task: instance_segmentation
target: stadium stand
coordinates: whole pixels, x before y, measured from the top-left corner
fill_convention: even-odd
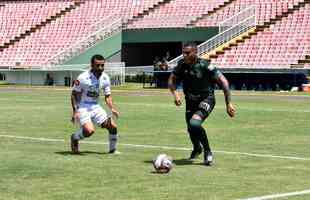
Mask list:
[[[175,28],[184,27],[192,21],[206,14],[211,13],[220,8],[232,2],[234,0],[193,0],[189,3],[188,1],[184,0],[176,0],[168,2],[162,5],[156,9],[150,11],[143,16],[137,18],[126,27],[129,29],[158,28],[171,27]]]
[[[0,55],[1,65],[14,65],[18,62],[22,65],[39,65],[47,63],[50,58],[84,38],[91,33],[98,30],[97,23],[104,21],[103,25],[109,23],[108,17],[123,18],[123,23],[129,29],[161,28],[174,27],[201,27],[218,26],[218,23],[234,15],[250,5],[255,5],[258,25],[256,29],[239,42],[224,50],[223,54],[214,56],[212,62],[219,65],[232,68],[237,65],[248,67],[254,65],[258,67],[272,67],[280,66],[288,68],[303,64],[305,68],[309,66],[309,31],[309,6],[299,9],[307,0],[194,0],[190,3],[184,0],[117,0],[75,1],[71,0],[63,1],[54,0],[44,1],[3,1],[0,5],[1,27],[0,32],[3,37],[0,38]]]
[[[44,49],[44,46],[40,46],[39,50],[34,48],[32,49],[35,45],[35,41],[27,41],[27,38],[35,32],[43,29],[46,25],[78,6],[79,4],[72,1],[65,1],[61,2],[57,1],[40,2],[36,1],[20,1],[16,2],[7,2],[0,13],[3,17],[1,21],[2,33],[0,34],[4,35],[0,48],[0,52],[1,65],[15,65],[15,63],[30,64],[40,64],[30,61],[36,61],[30,59],[35,59],[40,60],[41,52],[48,51],[48,49]],[[42,44],[42,40],[36,43]],[[52,42],[53,39],[49,38]]]
[[[0,27],[0,33],[2,37],[0,39],[0,45],[3,45],[21,34],[22,34],[49,18],[57,14],[57,13],[73,4],[73,2],[60,2],[56,1],[46,2],[36,2],[26,3],[21,1],[14,3],[7,3],[0,7],[0,16],[1,20]]]
[[[242,10],[255,4],[256,10],[256,15],[257,21],[259,25],[263,25],[264,22],[268,22],[269,20],[278,16],[282,15],[282,13],[287,12],[289,8],[292,8],[300,2],[303,2],[303,0],[237,0],[226,6],[226,7],[211,15],[205,16],[204,18],[192,23],[194,26],[199,27],[217,26],[220,22],[224,20],[228,17],[236,14]]]
[[[304,59],[309,52],[310,48],[310,31],[309,27],[310,23],[310,5],[308,4],[298,10],[289,15],[263,31],[257,33],[257,35],[253,35],[251,39],[245,41],[245,42],[233,47],[229,50],[226,50],[224,54],[219,54],[217,58],[211,61],[217,65],[226,68],[242,67],[247,68],[291,68],[292,63],[294,65],[301,64],[297,61]]]
[[[125,20],[134,16],[155,5],[161,1],[157,0],[117,0],[113,1],[82,1],[81,5],[73,1],[63,2],[29,2],[25,3],[19,2],[7,2],[3,8],[9,12],[1,12],[8,16],[12,7],[15,9],[25,10],[26,14],[19,16],[13,16],[11,20],[20,20],[16,22],[0,23],[14,28],[7,34],[10,39],[16,41],[1,47],[2,52],[0,55],[1,65],[13,65],[17,62],[23,65],[38,65],[46,63],[52,56],[76,43],[77,41],[81,40],[89,34],[97,30],[95,24],[108,16],[113,15],[117,18],[121,17]],[[76,5],[64,15],[57,15],[57,11],[65,9],[69,5]],[[18,25],[22,23],[26,15],[30,25],[26,25],[21,30]],[[53,18],[40,27],[33,27],[49,18]],[[35,11],[38,8],[46,8],[40,11],[38,17]],[[29,7],[23,7],[24,4]],[[29,12],[34,14],[30,16]],[[6,29],[10,30],[8,26]],[[23,34],[32,32],[30,34]],[[51,13],[48,15],[45,13]]]

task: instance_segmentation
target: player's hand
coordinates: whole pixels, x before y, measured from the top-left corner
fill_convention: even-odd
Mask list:
[[[174,102],[176,106],[181,106],[182,104],[182,102],[179,96],[175,96],[175,98]]]
[[[111,110],[113,117],[114,115],[117,119],[118,118],[120,114],[116,109],[112,108]]]
[[[232,105],[234,104],[229,103],[228,105],[227,103],[226,109],[227,113],[230,117],[234,117],[236,112],[236,110],[234,106]]]
[[[71,121],[73,123],[74,123],[79,120],[80,117],[80,113],[79,112],[75,112],[72,114]]]

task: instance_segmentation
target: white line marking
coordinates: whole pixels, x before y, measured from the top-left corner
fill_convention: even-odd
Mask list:
[[[238,110],[240,111],[250,111],[269,112],[286,112],[303,113],[310,113],[310,110],[308,109],[289,109],[275,108],[271,108],[253,107],[243,107]],[[155,104],[149,103],[133,103],[123,102],[119,102],[116,104],[121,105],[137,106],[148,107],[153,107],[155,108],[160,107],[169,108],[173,108],[176,106],[173,104],[163,104],[153,103]],[[220,105],[216,105],[217,110],[218,109],[222,109],[227,107]],[[181,108],[186,107],[182,105]]]
[[[265,200],[279,198],[293,196],[302,195],[309,194],[310,192],[310,190],[303,190],[305,191],[300,191],[288,193],[278,194],[268,195],[259,197],[255,197],[243,199],[238,199],[241,200]]]
[[[257,154],[253,153],[237,152],[219,151],[221,150],[217,151],[214,152],[216,152],[226,154],[233,154],[249,156],[256,157],[260,157],[273,158],[288,159],[295,160],[299,160],[310,161],[310,158],[299,157],[289,156],[283,156],[267,154]]]
[[[241,152],[234,152],[217,150],[213,152],[224,154],[228,154],[241,155],[254,157],[275,158],[284,159],[295,160],[310,161],[310,158],[300,157],[287,156],[283,156],[267,154],[260,154]],[[122,146],[135,147],[142,148],[163,149],[187,151],[191,150],[191,148],[181,147],[168,146],[148,145],[133,144],[119,143],[118,145]],[[3,135],[0,135],[0,137],[29,140],[39,141],[52,142],[66,142],[66,140],[62,139],[43,138],[39,138],[23,136]],[[103,144],[105,145],[109,143],[105,142],[87,141],[81,141],[81,143],[90,144]]]
[[[267,96],[288,97],[302,97],[310,98],[310,96],[306,93],[301,93],[297,94],[296,92],[262,92],[252,91],[254,92],[248,91],[238,91],[237,90],[233,91],[233,96]],[[10,86],[2,85],[4,86],[0,86],[0,89],[4,89],[21,90],[41,90],[48,91],[46,90],[57,91],[69,91],[73,90],[69,87],[60,86],[52,87],[46,86],[48,87],[32,86]],[[115,92],[136,93],[141,92],[143,93],[144,91],[149,92],[154,92],[154,89],[140,88],[136,89],[118,88],[113,87],[112,90]],[[169,93],[167,89],[156,89],[156,93],[170,94]],[[218,94],[222,95],[222,93],[220,90],[216,90],[215,93]],[[142,83],[139,85],[142,86]]]
[[[6,135],[5,135],[0,135],[0,137],[12,138],[17,139],[33,140],[38,141],[56,142],[65,142],[65,140],[63,139],[59,139],[43,138],[38,138],[23,136]]]
[[[294,109],[272,108],[252,107],[241,107],[238,111],[240,112],[245,111],[249,111],[268,112],[284,112],[303,113],[310,113],[310,110],[308,109]],[[117,105],[133,106],[142,107],[150,107],[155,108],[155,109],[159,107],[162,108],[175,108],[177,107],[173,104],[155,103],[134,103],[122,102],[118,102]],[[18,101],[27,102],[33,102],[31,103],[39,102],[39,103],[43,101],[36,101],[32,99],[24,99]],[[222,105],[216,105],[216,109],[226,109],[226,107]],[[0,101],[11,101],[9,100],[11,99],[7,98],[0,97]],[[185,108],[184,104],[179,107],[181,108]],[[41,109],[40,106],[39,109]],[[52,107],[54,106],[49,106]]]

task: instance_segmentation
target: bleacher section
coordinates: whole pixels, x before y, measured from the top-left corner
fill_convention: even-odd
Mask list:
[[[298,64],[298,60],[304,59],[306,55],[310,55],[310,6],[309,4],[297,11],[273,25],[268,29],[262,32],[258,32],[257,35],[237,46],[225,51],[225,54],[218,55],[218,59],[212,60],[213,64],[226,68],[283,68],[291,68],[291,64]]]
[[[1,65],[13,65],[17,62],[23,65],[36,65],[45,64],[54,55],[63,50],[69,48],[69,47],[93,32],[98,30],[97,23],[105,21],[99,25],[103,26],[112,22],[110,16],[114,16],[112,20],[122,17],[125,20],[139,14],[149,7],[151,7],[161,1],[158,0],[117,0],[107,1],[82,1],[82,4],[78,7],[65,15],[54,20],[44,26],[44,27],[34,31],[28,36],[12,45],[8,48],[4,48],[0,55]],[[19,33],[31,28],[34,23],[39,23],[57,12],[55,5],[59,9],[64,9],[68,4],[72,4],[74,1],[64,2],[55,1],[49,2],[40,2],[29,2],[25,3],[19,2],[8,2],[2,9],[5,11],[7,8],[10,12],[5,12],[7,16],[11,11],[10,7],[17,8],[21,11],[25,9],[26,14],[18,14],[18,16],[14,16],[12,20],[19,20],[16,22],[3,23],[14,28],[7,34],[11,37],[16,37]],[[27,18],[29,22],[23,28],[19,28],[19,24],[22,24],[24,17],[28,16],[28,12],[33,13],[33,15]],[[44,8],[42,12],[37,12],[42,15],[36,16],[36,8]],[[42,13],[51,13],[47,16]],[[7,27],[3,27],[6,29],[11,29]],[[24,3],[27,7],[23,7]]]
[[[1,21],[0,26],[0,45],[3,45],[21,34],[24,33],[31,28],[51,17],[55,15],[63,9],[73,4],[73,2],[67,2],[65,1],[61,2],[57,1],[41,2],[30,2],[21,1],[14,3],[9,3],[3,4],[5,2],[2,2],[2,6],[0,8],[0,17]]]
[[[275,18],[285,12],[290,8],[292,8],[300,2],[303,2],[303,0],[236,0],[217,12],[202,19],[197,21],[193,26],[200,27],[216,26],[222,21],[223,21],[229,17],[234,15],[246,8],[255,5],[256,9],[256,15],[257,23],[261,25],[265,22],[270,21],[270,19]]]
[[[256,9],[255,13],[258,25],[264,26],[272,21],[276,23],[252,36],[244,42],[225,50],[224,54],[221,54],[211,62],[225,68],[243,67],[248,68],[252,67],[263,68],[290,68],[295,65],[302,63],[305,68],[310,68],[310,18],[310,9],[309,4],[299,9],[300,3],[307,0],[194,0],[190,1],[184,0],[78,0],[48,0],[44,1],[34,0],[26,0],[22,1],[1,1],[0,8],[0,66],[14,66],[17,62],[22,66],[32,66],[46,64],[56,55],[72,46],[116,19],[123,18],[123,24],[128,29],[205,27],[216,26],[225,19],[235,15],[245,8],[254,5]],[[288,10],[298,7],[294,12],[287,14]]]
[[[175,0],[162,5],[156,9],[152,11],[148,12],[148,14],[141,17],[137,19],[133,23],[128,25],[127,29],[157,28],[172,27],[177,28],[184,27],[192,21],[201,16],[233,0],[193,0],[190,2],[186,0]]]

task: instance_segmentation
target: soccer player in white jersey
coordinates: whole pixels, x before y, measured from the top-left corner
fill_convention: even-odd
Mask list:
[[[91,69],[80,74],[74,84],[72,91],[71,98],[71,103],[73,111],[72,120],[75,121],[79,121],[81,128],[71,135],[71,149],[73,153],[79,153],[79,140],[89,137],[95,132],[94,124],[102,128],[106,128],[109,132],[109,153],[119,153],[116,151],[117,137],[117,127],[116,123],[113,119],[112,116],[108,116],[106,112],[99,104],[99,100],[100,90],[102,90],[105,97],[106,104],[111,110],[112,115],[118,118],[119,113],[114,107],[111,95],[110,80],[109,76],[104,72],[104,66],[105,60],[102,55],[94,55],[91,59]]]

